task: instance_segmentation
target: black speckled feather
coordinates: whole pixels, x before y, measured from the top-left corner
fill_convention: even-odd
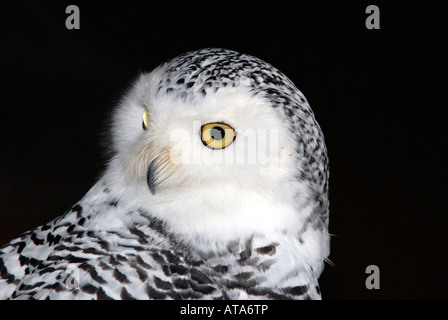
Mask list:
[[[157,94],[170,96],[190,103],[216,93],[220,88],[250,86],[252,95],[268,100],[281,117],[289,122],[289,130],[296,143],[298,170],[294,178],[305,184],[311,195],[305,199],[305,205],[311,209],[307,211],[303,226],[295,235],[283,231],[270,235],[255,232],[235,237],[223,245],[217,245],[198,238],[195,246],[190,239],[174,228],[143,204],[122,195],[123,189],[109,183],[107,179],[100,179],[85,197],[64,214],[53,221],[23,234],[0,248],[0,299],[234,299],[319,299],[320,295],[317,279],[320,273],[315,271],[311,265],[296,263],[292,266],[283,263],[292,249],[281,239],[291,238],[292,247],[297,247],[298,261],[307,235],[311,231],[326,234],[328,226],[328,160],[323,135],[305,98],[289,79],[272,66],[254,57],[224,49],[205,49],[180,55],[163,65],[164,71],[158,81]],[[151,162],[144,179],[153,195],[157,195],[155,162]]]

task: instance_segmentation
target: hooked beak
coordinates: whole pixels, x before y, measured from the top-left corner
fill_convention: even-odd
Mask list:
[[[147,173],[147,183],[150,190],[153,195],[155,195],[156,191],[156,185],[157,187],[156,181],[157,183],[156,175],[156,171],[158,166],[157,163],[157,159],[154,159],[150,164]]]

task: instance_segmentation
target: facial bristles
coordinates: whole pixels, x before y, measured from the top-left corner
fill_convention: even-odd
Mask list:
[[[156,193],[156,189],[165,181],[172,176],[175,171],[175,165],[171,162],[170,157],[169,151],[165,149],[154,158],[151,162],[148,169],[147,174],[147,182],[151,192],[154,194]]]
[[[130,176],[136,182],[147,184],[150,184],[154,189],[165,181],[175,173],[176,165],[172,162],[169,150],[157,146],[150,141],[143,141],[138,147],[136,146],[137,151],[131,154],[126,163],[127,170]],[[150,191],[154,193],[154,190]]]

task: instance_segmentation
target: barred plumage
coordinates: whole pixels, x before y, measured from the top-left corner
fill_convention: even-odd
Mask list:
[[[304,96],[287,77],[270,65],[254,57],[223,49],[205,49],[187,53],[166,62],[152,72],[141,76],[115,111],[111,129],[113,153],[104,175],[80,201],[62,216],[13,240],[0,249],[0,299],[313,299],[320,298],[318,278],[323,268],[323,261],[329,253],[328,216],[328,162],[323,135]],[[234,141],[224,149],[206,149],[200,140],[200,127],[194,123],[220,122],[228,124],[236,131]],[[145,109],[149,117],[142,128],[141,119]],[[243,141],[256,141],[255,149]],[[265,152],[261,161],[259,149]],[[251,162],[251,149],[256,160]]]

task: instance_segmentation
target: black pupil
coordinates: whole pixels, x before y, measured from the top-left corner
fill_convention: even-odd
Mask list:
[[[225,130],[223,128],[215,126],[215,127],[212,128],[210,133],[212,138],[215,140],[219,140],[218,141],[223,139],[225,135]]]

